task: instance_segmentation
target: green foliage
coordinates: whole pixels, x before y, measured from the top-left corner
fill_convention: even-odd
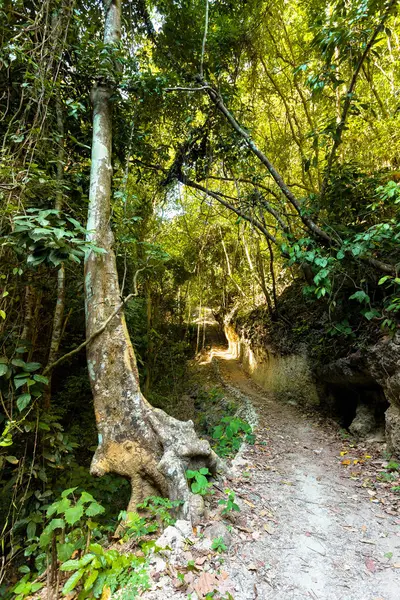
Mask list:
[[[210,474],[208,468],[202,468],[198,470],[186,470],[186,476],[189,482],[191,482],[190,486],[193,493],[202,495],[203,496],[207,494],[211,493],[212,484],[208,481],[206,476]]]
[[[214,448],[218,455],[222,457],[226,457],[234,455],[239,449],[243,441],[249,444],[254,444],[255,436],[253,435],[251,426],[245,421],[236,417],[223,417],[219,425],[214,428],[212,433],[212,437],[215,442]]]
[[[94,539],[102,540],[104,527],[96,519],[106,511],[89,492],[83,491],[78,495],[75,487],[63,491],[59,499],[26,519],[28,544],[24,551],[25,558],[33,557],[36,569],[41,573],[46,568],[53,548],[56,548],[57,558],[60,563],[60,571],[73,572],[64,585],[62,592],[65,596],[79,585],[81,589],[78,595],[78,599],[99,598],[106,587],[113,591],[124,585],[134,599],[141,589],[146,589],[149,585],[146,560],[142,557],[137,557],[132,554],[122,554],[115,550],[107,550],[99,543],[93,543]],[[128,522],[137,537],[153,531],[159,526],[152,523],[148,524],[135,513],[128,513]],[[31,576],[28,571],[12,590],[19,595],[20,599],[40,588],[30,580]],[[167,500],[163,506],[166,511],[169,506]],[[79,553],[81,558],[71,558]],[[42,529],[39,535],[38,528]]]
[[[212,542],[212,550],[217,551],[215,552],[221,553],[226,552],[227,548],[227,547],[222,537],[216,537]]]
[[[393,460],[390,460],[386,466],[387,471],[391,472],[395,472],[400,471],[400,464],[397,462]]]
[[[150,496],[143,501],[137,508],[140,510],[144,510],[149,515],[165,526],[173,525],[176,520],[173,515],[182,503],[182,501],[177,500],[173,501],[168,498],[154,496]]]
[[[226,488],[225,493],[227,496],[227,498],[223,498],[219,500],[218,504],[224,506],[223,510],[222,511],[222,515],[225,515],[230,513],[231,512],[240,512],[240,508],[235,502],[235,493],[233,490],[227,489]]]
[[[76,219],[69,216],[61,216],[60,211],[55,209],[44,210],[35,208],[29,208],[24,215],[14,216],[14,228],[8,239],[8,244],[13,247],[16,253],[26,257],[26,261],[29,266],[36,267],[43,263],[58,267],[63,262],[69,260],[79,264],[85,255],[85,252],[91,251],[101,254],[105,253],[105,249],[96,247],[85,239],[87,232]]]
[[[150,584],[147,572],[147,565],[145,557],[138,557],[132,554],[122,554],[113,549],[107,550],[97,543],[88,545],[87,552],[79,559],[64,561],[59,570],[72,573],[64,585],[62,591],[63,595],[67,595],[80,584],[81,590],[78,595],[78,600],[85,600],[91,598],[99,598],[105,589],[109,589],[111,593],[122,587],[126,588],[124,592],[134,599],[139,593],[148,589]]]

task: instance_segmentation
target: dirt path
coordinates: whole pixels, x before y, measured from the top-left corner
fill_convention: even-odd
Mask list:
[[[259,416],[256,446],[247,447],[236,462],[240,475],[232,481],[232,486],[241,496],[242,503],[251,509],[246,526],[234,542],[224,566],[236,588],[233,596],[235,600],[304,600],[309,598],[323,600],[400,600],[400,517],[383,514],[379,506],[371,501],[366,490],[357,489],[353,481],[348,478],[340,461],[340,443],[328,431],[302,414],[296,407],[276,402],[247,377],[236,360],[219,348],[211,353],[217,361],[223,383],[238,390],[250,400]]]

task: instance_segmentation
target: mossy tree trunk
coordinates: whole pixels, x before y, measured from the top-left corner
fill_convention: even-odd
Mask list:
[[[219,461],[207,442],[198,438],[191,421],[181,423],[160,410],[152,408],[141,393],[135,356],[122,310],[112,320],[104,332],[93,340],[87,347],[87,361],[94,402],[99,441],[91,466],[91,473],[100,476],[108,472],[113,472],[131,479],[132,493],[129,510],[133,510],[144,497],[153,494],[165,496],[183,501],[182,516],[190,519],[192,502],[185,475],[186,468],[194,469],[206,466],[215,473]],[[105,250],[104,254],[89,252],[85,262],[85,287],[86,333],[88,338],[103,324],[121,302],[115,254],[113,248],[114,240],[110,225],[110,203],[112,180],[112,119],[110,98],[114,91],[111,81],[97,79],[92,91],[93,125],[92,156],[87,229],[89,241]],[[119,42],[121,25],[121,0],[108,0],[105,5],[104,43],[111,46]]]

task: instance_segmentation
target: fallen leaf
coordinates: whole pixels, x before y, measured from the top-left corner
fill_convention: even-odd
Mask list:
[[[203,557],[198,557],[195,562],[196,565],[202,565],[206,562],[207,558],[207,556],[201,556]]]
[[[252,508],[255,508],[255,505],[251,502],[245,499],[244,502],[249,506]]]
[[[204,598],[207,594],[211,594],[215,590],[217,589],[218,585],[218,579],[216,575],[207,572],[203,572],[193,587],[194,591],[198,594],[199,598]]]
[[[366,566],[368,570],[369,571],[373,573],[376,571],[375,562],[370,558],[366,558],[365,563]]]
[[[250,571],[257,571],[257,566],[253,563],[251,563],[247,565],[247,569]]]
[[[349,452],[345,451],[341,451],[343,452],[340,452],[340,456],[344,456]]]
[[[396,563],[392,565],[393,568],[400,569],[400,563]]]
[[[221,580],[226,580],[228,578],[229,574],[225,571],[221,571],[220,576],[223,579]]]
[[[274,529],[270,524],[266,523],[264,525],[264,529],[268,534],[272,535],[274,533]]]
[[[347,466],[351,464],[351,461],[348,459],[344,460],[343,461],[342,459],[341,464]]]

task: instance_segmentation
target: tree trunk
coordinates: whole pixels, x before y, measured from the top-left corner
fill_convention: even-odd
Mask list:
[[[47,368],[57,360],[62,335],[65,306],[65,267],[62,263],[57,273],[57,298],[53,316],[52,333],[48,358],[47,363]],[[58,139],[57,166],[57,186],[55,204],[55,209],[61,211],[63,207],[63,191],[65,155],[64,140],[64,122],[62,110],[62,106],[59,92],[57,92],[56,101],[56,112]],[[48,376],[48,383],[44,392],[43,403],[46,410],[50,408],[51,400],[51,390],[52,370],[50,370]]]
[[[191,498],[185,475],[186,468],[196,469],[206,466],[215,474],[219,460],[207,442],[197,438],[192,421],[182,422],[175,420],[159,409],[152,408],[141,393],[135,355],[121,310],[101,334],[87,346],[87,360],[97,422],[99,443],[91,464],[91,473],[100,476],[111,471],[131,480],[132,492],[128,510],[134,510],[138,502],[153,494],[164,496],[183,501],[182,516],[186,518],[193,516]],[[98,79],[92,90],[93,114],[93,134],[88,219],[88,240],[105,250],[105,254],[89,252],[85,262],[85,300],[87,337],[96,331],[121,302],[110,220],[112,123],[110,98],[114,89],[110,82]],[[113,0],[106,3],[104,43],[107,45],[117,44],[120,38],[121,0]]]

